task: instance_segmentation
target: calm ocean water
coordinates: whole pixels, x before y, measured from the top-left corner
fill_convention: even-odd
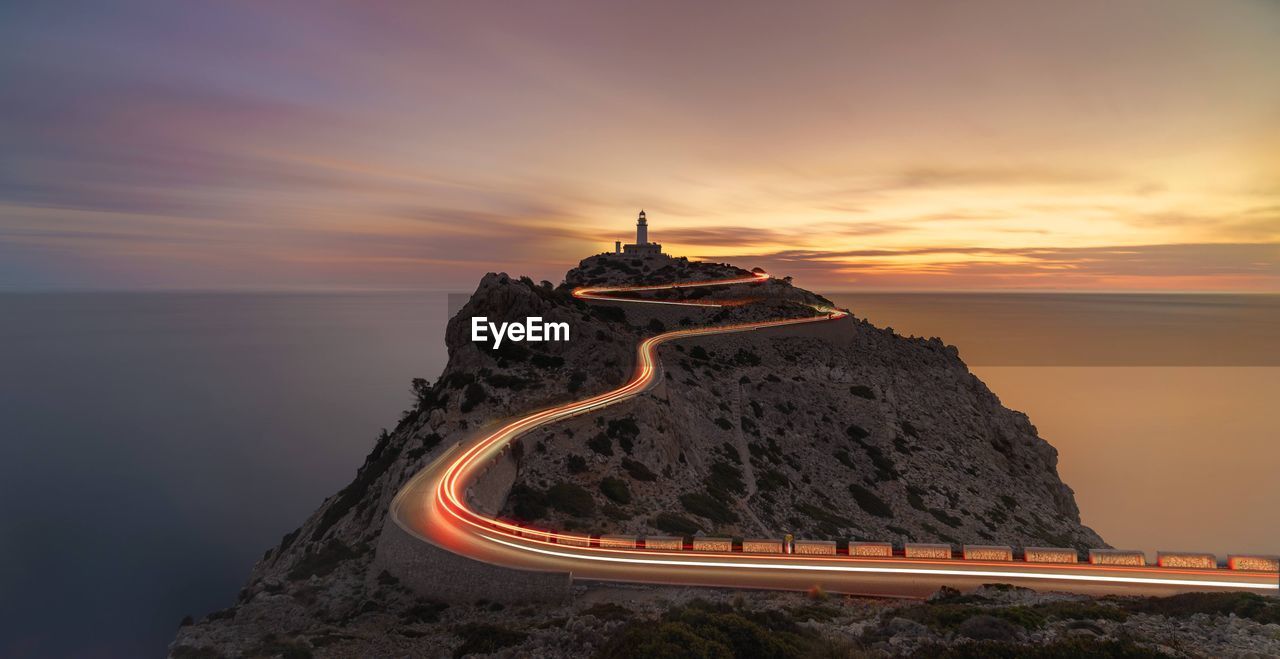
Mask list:
[[[409,381],[414,376],[435,377],[443,366],[444,295],[323,295],[133,294],[0,294],[0,544],[0,656],[160,657],[184,614],[200,615],[230,605],[255,559],[353,476],[382,426],[391,426],[410,402]]]
[[[446,294],[220,294],[0,294],[0,633],[0,656],[159,656],[185,613],[200,615],[230,604],[254,560],[351,478],[382,426],[390,426],[409,403],[409,379],[436,376],[442,367]],[[1280,391],[1280,353],[1265,339],[1280,323],[1280,298],[1273,296],[876,295],[833,295],[835,301],[901,333],[944,336],[1011,407],[1024,410],[1062,453],[1062,476],[1076,489],[1086,520],[1114,544],[1144,549],[1280,550],[1280,538],[1271,519],[1280,507],[1280,487],[1267,471],[1280,461],[1280,428],[1270,408]]]

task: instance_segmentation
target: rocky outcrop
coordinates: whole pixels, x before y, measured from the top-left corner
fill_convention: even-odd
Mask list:
[[[861,321],[851,320],[682,341],[662,347],[663,379],[657,388],[618,406],[537,431],[520,441],[518,470],[502,513],[548,526],[604,532],[762,535],[825,538],[1102,546],[1102,539],[1081,524],[1071,491],[1056,475],[1056,453],[1022,414],[1008,410],[965,366],[954,349],[937,340],[908,339]],[[449,364],[435,382],[413,381],[413,404],[390,431],[383,432],[354,479],[258,561],[236,605],[180,632],[175,648],[215,627],[253,620],[256,629],[342,628],[367,610],[385,607],[392,578],[373,567],[390,501],[406,480],[467,433],[501,418],[616,387],[632,372],[635,344],[643,336],[681,326],[811,314],[827,300],[784,281],[640,295],[705,296],[727,304],[713,309],[583,302],[569,294],[577,286],[617,282],[651,283],[747,275],[737,267],[661,257],[633,262],[613,254],[585,259],[560,285],[489,273],[446,330]],[[535,316],[570,323],[573,340],[565,343],[505,343],[497,349],[470,341],[468,320],[474,315],[500,322]]]
[[[663,381],[653,391],[589,417],[579,417],[532,433],[505,516],[554,528],[610,533],[776,537],[788,532],[805,538],[1092,547],[1105,546],[1100,537],[1081,523],[1072,491],[1057,477],[1057,451],[1040,437],[1025,415],[1008,409],[965,365],[955,349],[939,340],[906,338],[849,318],[840,322],[683,340],[662,347]],[[765,301],[716,311],[717,323],[797,313],[795,303],[820,304],[826,300],[776,280],[767,284],[713,292],[727,299],[757,295]],[[610,261],[595,256],[568,277],[584,284],[598,283],[583,268],[608,282],[614,278],[599,270]],[[633,323],[642,326],[672,312],[659,305],[635,305],[627,310]]]

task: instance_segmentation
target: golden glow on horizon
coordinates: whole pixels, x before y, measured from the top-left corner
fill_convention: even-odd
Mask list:
[[[878,288],[1005,289],[1029,288],[1280,291],[1280,68],[1280,7],[1264,3],[1206,4],[1180,0],[1047,6],[994,0],[957,7],[844,2],[800,8],[673,6],[636,8],[570,3],[489,13],[478,7],[396,7],[349,21],[313,11],[304,27],[290,8],[215,8],[199,39],[160,29],[139,40],[136,20],[79,25],[69,16],[37,27],[82,30],[64,39],[37,39],[17,21],[5,44],[24,54],[11,77],[14,142],[0,156],[10,179],[0,198],[0,286],[348,287],[470,287],[488,269],[558,281],[567,267],[627,236],[639,207],[651,211],[651,236],[673,254],[734,260],[744,267],[760,266],[821,291]],[[336,53],[335,38],[357,48]]]

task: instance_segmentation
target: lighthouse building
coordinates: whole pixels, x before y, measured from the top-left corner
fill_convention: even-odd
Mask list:
[[[649,242],[647,221],[645,211],[641,210],[637,219],[636,240],[634,244],[621,244],[615,241],[615,252],[633,256],[653,256],[662,254],[662,248],[661,244]]]

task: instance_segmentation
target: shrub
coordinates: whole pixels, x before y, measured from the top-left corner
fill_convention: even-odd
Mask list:
[[[710,473],[707,480],[708,490],[716,494],[723,496],[730,492],[742,494],[747,490],[742,479],[742,470],[737,466],[725,461],[719,461],[712,464]]]
[[[758,366],[761,362],[761,358],[753,352],[741,348],[735,353],[734,360],[738,365],[747,366]]]
[[[310,659],[313,655],[311,647],[304,641],[278,637],[274,634],[267,634],[261,638],[257,645],[246,652],[246,656],[280,657],[284,659]]]
[[[673,513],[665,512],[657,515],[650,521],[650,525],[665,532],[681,535],[691,535],[701,530],[701,527],[695,522],[683,516]]]
[[[782,473],[773,469],[762,470],[757,478],[757,489],[767,492],[790,486],[790,480]]]
[[[961,521],[959,518],[952,516],[941,510],[935,509],[929,509],[928,512],[937,520],[953,528],[959,528]]]
[[[561,356],[556,356],[539,354],[535,354],[531,359],[531,363],[538,368],[549,369],[558,368],[564,365],[564,360]]]
[[[630,519],[635,516],[623,508],[611,503],[603,506],[601,512],[607,517],[614,520],[624,521]]]
[[[871,491],[858,484],[854,483],[849,485],[848,489],[860,507],[869,514],[879,517],[886,518],[891,518],[893,515],[891,508],[882,500]]]
[[[578,613],[584,616],[589,615],[603,621],[628,620],[636,616],[631,610],[612,602],[601,602],[586,608]]]
[[[628,474],[632,478],[639,481],[653,481],[657,479],[657,475],[642,463],[625,457],[622,461],[622,467]]]
[[[1128,618],[1129,612],[1116,606],[1090,601],[1063,601],[1037,604],[1034,608],[1037,612],[1049,618],[1068,620],[1108,620],[1122,622]]]
[[[580,371],[573,371],[570,375],[567,385],[568,393],[575,393],[579,391],[586,380],[586,374]]]
[[[689,512],[721,524],[737,522],[739,518],[721,499],[707,493],[696,492],[682,495],[679,500],[684,508]]]
[[[839,529],[855,527],[853,521],[829,510],[806,502],[799,502],[794,504],[794,509],[819,522],[823,531],[833,534]]]
[[[413,378],[411,381],[411,391],[414,397],[418,409],[422,410],[431,409],[434,405],[436,400],[433,389],[428,381],[423,378]]]
[[[538,521],[546,516],[548,503],[546,494],[521,483],[514,485],[508,497],[508,502],[511,507],[515,517],[523,521]]]
[[[523,390],[527,386],[536,382],[536,380],[500,373],[488,376],[485,380],[492,386],[496,388],[508,388],[517,391]]]
[[[621,479],[613,477],[607,477],[601,480],[600,488],[601,492],[608,498],[613,501],[620,504],[626,504],[631,502],[631,494],[625,481]]]
[[[290,571],[288,575],[289,579],[295,581],[309,578],[314,575],[319,576],[325,576],[334,571],[340,563],[357,557],[357,553],[340,541],[335,539],[330,541],[319,550],[314,552],[307,552],[302,558]]]
[[[446,385],[452,389],[459,389],[476,382],[476,378],[473,373],[455,372],[446,379]]]
[[[464,398],[460,408],[461,412],[465,413],[470,411],[487,399],[487,393],[484,387],[476,381],[466,386],[464,393]]]
[[[699,360],[705,360],[709,359],[709,355],[705,349],[701,346],[694,346],[689,353],[690,357]]]
[[[591,314],[602,320],[609,322],[617,322],[619,323],[626,322],[626,315],[625,310],[617,306],[590,305]]]
[[[589,517],[595,512],[595,503],[591,493],[574,483],[561,482],[549,488],[546,494],[546,499],[549,505],[557,510],[576,517]]]
[[[975,616],[996,617],[1026,629],[1038,629],[1044,626],[1046,620],[1044,615],[1028,607],[1020,606],[997,608],[990,608],[954,603],[930,603],[897,610],[894,615],[916,621],[935,629],[946,631],[958,629],[963,623]]]
[[[531,353],[523,344],[510,341],[505,341],[497,349],[486,351],[496,356],[500,366],[508,362],[523,362],[529,359]]]
[[[922,512],[926,512],[930,509],[924,502],[922,496],[927,491],[910,484],[907,488],[907,502],[914,508]]]
[[[855,385],[850,387],[850,393],[855,396],[870,400],[875,400],[876,398],[874,391],[865,385]]]
[[[1175,595],[1167,597],[1154,597],[1125,603],[1124,607],[1130,611],[1176,617],[1186,617],[1199,613],[1226,616],[1232,614],[1242,618],[1248,618],[1263,624],[1275,623],[1280,625],[1280,600],[1264,597],[1254,593],[1218,592],[1200,592]]]
[[[405,612],[402,617],[403,622],[408,624],[419,623],[434,623],[440,621],[441,613],[450,606],[445,603],[425,600],[421,600]]]
[[[604,644],[599,656],[627,659],[643,657],[696,657],[707,658],[756,657],[766,659],[821,656],[847,656],[850,648],[834,646],[817,632],[799,626],[791,616],[781,611],[757,611],[726,605],[715,605],[696,600],[687,605],[669,610],[658,621],[636,620],[625,626]]]
[[[1018,635],[1018,628],[1012,623],[1007,620],[984,614],[969,617],[957,627],[957,634],[975,640],[990,640],[1001,641],[1014,640]]]
[[[490,654],[502,649],[522,643],[528,637],[526,633],[487,623],[467,623],[458,627],[453,630],[464,642],[452,652],[455,659],[472,654]]]
[[[1090,657],[1104,659],[1160,659],[1169,656],[1158,651],[1140,646],[1129,640],[1104,640],[1068,638],[1041,645],[1034,645],[1005,641],[987,641],[960,643],[951,646],[937,645],[924,645],[917,648],[914,655],[939,659],[988,659],[1017,657],[1028,659],[1074,659],[1078,657]]]
[[[633,440],[639,435],[639,428],[633,416],[620,419],[610,420],[606,431],[609,437],[618,439],[619,445],[627,454],[631,453],[633,445]]]
[[[613,456],[612,441],[605,433],[601,433],[588,440],[587,445],[590,449],[600,455],[609,456]]]
[[[627,436],[634,437],[639,434],[639,428],[633,416],[625,418],[610,420],[607,425],[607,434],[611,437],[622,437]]]
[[[869,436],[869,432],[857,424],[850,424],[846,430],[847,435],[852,439],[856,441],[859,441]]]
[[[723,417],[718,417],[713,421],[717,426],[724,430],[730,430],[734,427],[732,423],[728,420]]]
[[[665,332],[666,328],[664,324],[658,318],[652,318],[647,325],[648,330],[655,334],[659,334]]]
[[[584,473],[587,469],[586,459],[579,455],[572,454],[566,457],[566,466],[569,473],[573,474]]]

